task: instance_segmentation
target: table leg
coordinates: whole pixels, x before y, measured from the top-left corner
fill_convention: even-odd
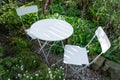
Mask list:
[[[39,40],[38,38],[38,41],[41,48],[40,49],[38,52],[39,54],[41,50],[42,51],[48,65],[49,63],[47,57],[45,54],[44,50],[42,49],[46,46],[47,42],[46,40],[45,42],[42,46]]]
[[[52,47],[55,45],[55,41],[51,46],[50,44],[50,48],[47,54],[47,58],[48,57]]]
[[[64,48],[64,44],[63,41],[61,41],[62,45],[63,49]]]
[[[39,39],[37,39],[40,47],[42,47],[41,43]],[[45,52],[43,51],[45,50],[41,49],[43,53]],[[38,54],[40,51],[39,49]]]

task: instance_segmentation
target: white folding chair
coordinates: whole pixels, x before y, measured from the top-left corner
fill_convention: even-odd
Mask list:
[[[18,8],[16,9],[16,11],[19,17],[19,16],[24,30],[28,36],[30,36],[32,39],[37,39],[38,40],[39,46],[41,47],[42,45],[41,45],[41,41],[38,39],[30,32],[30,28],[26,29],[23,21],[22,16],[26,15],[26,14],[36,13],[36,18],[37,18],[37,20],[39,20],[39,17],[38,17],[38,8],[37,5],[33,5],[33,6],[27,6],[28,7]],[[45,53],[44,50],[42,49],[42,52],[43,52],[44,56],[46,55],[44,54]],[[43,42],[42,42],[43,43]],[[45,57],[46,58],[46,57]]]
[[[80,76],[79,71],[84,69],[91,65],[93,63],[104,53],[109,49],[111,45],[109,40],[106,34],[101,27],[98,27],[96,31],[95,30],[95,34],[89,42],[85,47],[82,47],[74,45],[65,45],[64,52],[64,56],[63,60],[64,58],[63,62],[69,66],[73,71],[75,71],[75,73],[77,73],[80,77],[81,75]],[[89,61],[86,47],[88,47],[88,45],[92,42],[95,37],[97,37],[98,40],[100,44],[102,51],[97,57],[90,62]],[[77,66],[82,65],[84,65],[82,64],[86,65],[84,66],[78,70],[75,70],[75,68],[71,65],[79,65]]]
[[[36,13],[36,17],[38,21],[39,20],[38,15],[38,7],[35,5],[32,6],[30,6],[22,8],[17,8],[16,11],[18,15],[19,16],[22,23],[23,28],[24,30],[27,34],[28,35],[33,39],[36,39],[36,37],[30,33],[30,29],[28,29],[30,28],[26,29],[24,24],[23,21],[22,16],[27,15],[25,14]]]

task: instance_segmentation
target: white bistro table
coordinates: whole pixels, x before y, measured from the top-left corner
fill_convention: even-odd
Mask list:
[[[68,38],[69,37],[73,34],[73,27],[67,22],[62,20],[56,19],[42,19],[44,20],[40,20],[32,24],[32,26],[30,28],[30,33],[35,36],[38,40],[38,42],[40,38],[40,40],[44,40],[46,42],[41,46],[41,44],[39,43],[41,47],[40,50],[38,51],[40,51],[44,48],[48,41],[61,41]],[[44,55],[45,57],[45,54]],[[47,58],[46,59],[47,61]]]

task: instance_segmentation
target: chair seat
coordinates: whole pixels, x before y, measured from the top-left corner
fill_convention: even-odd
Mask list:
[[[33,39],[37,39],[36,38],[30,31],[30,28],[26,29],[25,31],[27,34],[28,35]]]
[[[64,58],[63,62],[67,64],[81,65],[84,64],[89,64],[88,57],[87,53],[86,48],[82,48],[78,46],[72,45],[65,45],[64,52]]]

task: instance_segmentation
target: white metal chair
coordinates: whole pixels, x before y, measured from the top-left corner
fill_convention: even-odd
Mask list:
[[[16,11],[18,15],[19,16],[22,23],[23,28],[24,30],[27,34],[28,35],[33,39],[36,39],[36,37],[30,33],[30,29],[28,29],[30,28],[26,29],[23,22],[22,17],[23,16],[27,14],[34,13],[36,13],[37,20],[39,20],[38,15],[38,7],[35,5],[31,6],[30,6],[22,8],[17,8]]]
[[[43,41],[41,41],[34,36],[30,31],[30,28],[26,29],[23,21],[22,16],[26,15],[27,14],[36,13],[36,17],[38,21],[39,20],[38,13],[38,9],[37,5],[32,5],[34,6],[29,6],[22,8],[17,8],[16,11],[18,15],[19,16],[24,30],[27,34],[28,35],[33,39],[37,39],[40,46],[41,48],[42,44],[40,43]],[[43,51],[45,50],[41,49],[43,53],[45,52]],[[45,54],[44,55],[45,57]]]
[[[84,69],[91,65],[93,63],[104,53],[109,49],[111,45],[109,40],[106,34],[101,27],[98,27],[96,31],[95,30],[95,34],[89,42],[85,47],[82,47],[74,45],[65,45],[64,52],[64,58],[63,62],[66,64],[68,64],[68,66],[80,76],[81,76],[79,73],[79,71]],[[88,45],[92,42],[95,37],[97,37],[98,40],[100,44],[102,51],[97,57],[90,62],[89,61],[86,47],[88,47]],[[82,65],[84,65],[82,64],[86,65],[84,66],[78,70],[74,70],[76,69],[71,65],[79,65],[77,66]]]

